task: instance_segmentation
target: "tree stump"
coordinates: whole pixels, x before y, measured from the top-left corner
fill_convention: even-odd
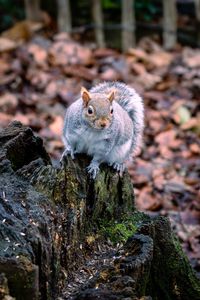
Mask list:
[[[33,299],[59,299],[82,299],[139,299],[144,296],[148,299],[175,299],[179,300],[200,299],[200,283],[182,250],[179,243],[171,229],[167,218],[161,217],[153,219],[146,215],[138,212],[135,208],[132,184],[126,172],[122,178],[110,167],[103,165],[96,181],[91,180],[86,172],[86,168],[90,158],[83,155],[77,156],[75,160],[67,157],[60,168],[53,166],[40,138],[35,136],[31,129],[18,122],[13,122],[4,130],[0,134],[0,275],[0,299],[10,299],[14,298],[22,300]],[[73,273],[90,259],[100,244],[106,243],[107,237],[111,233],[120,240],[120,235],[129,238],[119,247],[113,248],[104,255],[104,263],[93,276],[88,276],[87,281],[80,285],[70,294],[64,296],[63,292],[68,281],[73,280]]]

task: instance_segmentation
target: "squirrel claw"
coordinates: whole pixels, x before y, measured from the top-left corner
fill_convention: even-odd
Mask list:
[[[113,166],[113,168],[117,170],[118,171],[119,171],[120,176],[122,176],[125,169],[125,165],[122,163],[114,163]]]
[[[95,179],[97,174],[98,174],[99,170],[98,164],[94,163],[92,163],[86,168],[88,173],[89,173],[91,178],[94,179]]]
[[[71,155],[71,158],[74,159],[74,157],[75,159],[74,154],[72,149],[65,149],[63,153],[62,154],[61,158],[60,159],[60,163],[62,163],[63,158],[68,155]]]

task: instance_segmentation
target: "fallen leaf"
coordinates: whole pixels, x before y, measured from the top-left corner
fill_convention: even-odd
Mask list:
[[[17,95],[12,94],[8,92],[0,96],[0,108],[2,112],[11,113],[15,113],[16,108],[18,104],[18,100],[16,96]]]
[[[50,49],[49,50],[49,60],[51,64],[55,66],[76,65],[82,65],[86,66],[92,63],[92,53],[90,49],[86,47],[82,46],[77,43],[70,41],[59,41],[55,43],[54,43]]]
[[[43,48],[36,44],[30,44],[28,48],[28,52],[33,58],[33,59],[38,66],[42,66],[41,67],[46,65],[47,63],[47,51]]]
[[[32,37],[33,33],[39,30],[43,27],[43,24],[40,22],[36,22],[27,20],[23,20],[14,24],[14,26],[3,32],[2,31],[2,36],[16,42],[20,43],[28,40]]]
[[[181,129],[184,130],[188,130],[193,129],[193,128],[198,130],[200,133],[200,120],[199,120],[196,118],[192,118],[186,122],[185,123],[181,125]]]
[[[128,56],[134,57],[139,61],[147,62],[149,61],[148,54],[143,50],[139,48],[130,48],[127,53]]]
[[[0,37],[0,53],[3,52],[11,51],[17,48],[18,46],[19,45],[15,42],[9,39],[4,37]]]
[[[193,49],[186,47],[183,51],[183,62],[187,67],[192,68],[196,68],[200,67],[200,50],[198,49]]]
[[[63,127],[63,118],[59,116],[56,116],[53,122],[53,124],[52,122],[49,126],[49,129],[56,135],[61,136]]]
[[[114,81],[119,80],[120,76],[120,74],[115,70],[111,68],[108,68],[100,74],[100,76],[101,80],[110,81]]]
[[[83,66],[79,66],[80,65],[76,66],[72,66],[74,67],[69,66],[65,66],[64,69],[64,73],[67,75],[79,77],[84,79],[88,81],[91,81],[95,79],[97,75],[95,71],[94,73],[94,69],[92,70]]]
[[[146,73],[146,69],[144,65],[141,63],[133,62],[131,65],[131,69],[135,75],[141,75],[145,73]]]
[[[144,89],[150,89],[154,87],[155,85],[161,81],[161,77],[156,75],[152,74],[146,72],[142,74],[137,77],[136,77],[135,81],[141,84],[146,88]]]
[[[192,153],[196,154],[200,154],[200,146],[196,143],[194,143],[189,146],[189,147]]]
[[[180,106],[177,110],[177,113],[179,117],[180,123],[180,124],[184,124],[188,122],[191,118],[191,114],[188,108],[184,106]]]
[[[157,52],[159,51],[156,52],[149,55],[149,63],[153,65],[153,67],[157,68],[161,68],[162,67],[167,66],[172,62],[173,58],[172,54],[171,54],[167,52],[161,51]]]
[[[152,189],[149,187],[143,187],[136,199],[136,204],[138,208],[138,209],[143,210],[149,210],[153,211],[157,210],[161,207],[161,203],[160,202],[156,197],[152,195]]]
[[[6,113],[0,112],[0,128],[2,129],[8,125],[11,121],[13,119],[13,115],[10,115]]]
[[[191,187],[184,183],[179,177],[179,179],[175,178],[177,179],[172,179],[166,182],[164,186],[165,192],[168,193],[184,193],[184,191],[191,191]]]
[[[165,147],[169,147],[173,144],[176,137],[176,131],[174,130],[170,130],[162,132],[156,136],[155,141],[159,144],[163,145]]]

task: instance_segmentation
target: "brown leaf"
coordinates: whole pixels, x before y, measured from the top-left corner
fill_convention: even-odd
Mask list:
[[[161,154],[163,158],[168,159],[169,159],[169,160],[173,158],[174,154],[173,153],[168,147],[164,145],[160,145],[159,150],[160,150],[160,154]]]
[[[189,146],[189,147],[192,153],[196,154],[200,154],[200,146],[196,143],[194,143]]]
[[[200,129],[200,120],[199,120],[196,118],[191,118],[189,121],[181,125],[181,129],[186,130],[188,130],[194,128]]]
[[[135,75],[141,75],[145,73],[146,73],[146,69],[144,65],[140,63],[134,62],[131,64],[131,69]]]
[[[159,190],[163,190],[164,188],[165,182],[166,184],[166,178],[165,180],[164,176],[160,175],[162,176],[156,176],[153,181],[153,183],[156,189],[157,188]]]
[[[140,76],[136,77],[136,80],[135,81],[141,84],[146,88],[144,89],[150,89],[154,87],[155,85],[161,81],[161,77],[156,75],[152,74],[146,72],[146,73],[141,74]]]
[[[29,117],[29,116],[27,113],[26,115],[19,113],[16,114],[14,119],[24,124],[25,125],[29,125],[29,120],[30,122]]]
[[[41,67],[46,65],[47,61],[47,51],[43,48],[40,46],[36,44],[30,44],[28,47],[28,53],[32,55],[33,59],[38,66],[42,66]]]
[[[6,52],[11,51],[17,48],[18,46],[19,45],[15,42],[9,39],[4,37],[0,37],[0,53],[2,52]]]
[[[173,59],[173,55],[167,52],[162,51],[156,52],[149,55],[149,63],[153,65],[154,68],[160,68],[166,66],[167,66],[171,63]]]
[[[186,66],[190,68],[196,68],[200,67],[200,50],[198,49],[193,49],[186,47],[183,51],[183,61]]]
[[[143,50],[139,48],[130,48],[127,53],[127,55],[137,59],[138,60],[145,62],[148,62],[149,61],[148,54]]]
[[[145,91],[144,96],[145,100],[147,98],[151,100],[158,101],[164,100],[163,99],[164,96],[163,93],[155,90],[150,90],[152,91]]]
[[[174,130],[170,130],[162,132],[156,136],[155,141],[159,144],[165,147],[171,147],[169,146],[173,145],[174,141],[176,137],[176,131]]]
[[[2,129],[8,125],[11,121],[13,118],[13,116],[6,113],[0,112],[0,128]]]
[[[138,158],[137,161],[136,167],[132,165],[129,165],[129,171],[130,175],[132,175],[135,186],[140,186],[147,183],[151,180],[152,170],[152,164],[144,160],[142,160]]]
[[[56,116],[53,122],[53,124],[52,122],[49,126],[49,129],[56,135],[61,136],[63,127],[63,118],[59,116]]]
[[[39,30],[43,27],[43,24],[41,23],[27,20],[23,20],[14,24],[15,25],[2,33],[2,36],[16,42],[20,43],[30,39],[32,37],[33,33]]]
[[[3,74],[9,71],[10,71],[11,67],[10,62],[9,64],[5,57],[3,58],[4,57],[0,58],[0,74]]]
[[[37,88],[41,89],[45,88],[47,84],[48,84],[52,77],[49,73],[41,71],[39,73],[38,70],[34,68],[30,68],[27,73],[27,74],[26,78],[30,81],[32,85],[37,87]]]
[[[74,42],[70,41],[66,42],[67,41],[59,41],[55,43],[54,43],[50,49],[49,50],[49,60],[52,65],[57,66],[73,65],[77,65],[77,64],[86,66],[92,63],[92,53],[90,49],[82,46]]]
[[[119,55],[119,53],[115,50],[107,48],[98,48],[94,50],[93,54],[95,58],[102,58],[110,56],[114,57]]]
[[[160,52],[162,49],[161,45],[160,45],[155,41],[151,38],[149,37],[143,37],[139,42],[139,47],[143,49],[144,50],[149,53]]]
[[[182,178],[180,177],[181,176],[177,177],[167,181],[165,184],[164,188],[167,193],[184,193],[184,191],[191,191],[191,187],[185,184]]]
[[[159,133],[161,130],[161,126],[160,128],[161,122],[161,120],[159,120],[149,119],[149,125],[152,129],[154,132],[155,133]]]
[[[181,212],[180,213],[181,218],[183,223],[186,224],[194,225],[198,225],[200,220],[200,213],[199,211],[186,209],[185,211]],[[200,235],[200,232],[199,233]]]
[[[112,68],[108,68],[100,74],[100,76],[101,80],[110,81],[114,81],[119,80],[121,76],[120,75],[117,71]]]
[[[177,86],[177,79],[175,78],[170,78],[170,79],[160,82],[156,85],[156,89],[159,91],[164,91]]]
[[[80,65],[76,66],[65,66],[64,69],[65,74],[68,75],[82,78],[88,81],[91,81],[95,79],[97,75],[95,71],[90,69],[83,66],[79,66]]]
[[[0,108],[2,112],[10,113],[14,113],[18,104],[18,100],[16,96],[17,95],[12,94],[8,92],[0,96]]]
[[[149,210],[153,211],[158,210],[161,206],[161,204],[159,200],[154,196],[152,196],[152,189],[149,187],[144,187],[140,192],[137,198],[136,199],[136,203],[137,207],[141,210]]]
[[[198,185],[199,181],[199,176],[192,174],[190,174],[190,175],[184,178],[184,182],[188,185]]]
[[[10,73],[10,74],[2,76],[0,76],[0,85],[5,85],[10,83],[16,79],[16,74],[14,73]]]
[[[55,97],[57,92],[58,87],[57,86],[57,81],[53,80],[48,84],[47,85],[45,90],[45,94],[46,94],[51,97]]]

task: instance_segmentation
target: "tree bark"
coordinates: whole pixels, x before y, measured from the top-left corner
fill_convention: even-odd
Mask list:
[[[163,0],[163,40],[164,48],[168,50],[169,50],[175,47],[177,40],[177,16],[176,1],[174,0]]]
[[[103,26],[103,21],[102,10],[101,1],[99,0],[92,0],[92,13],[95,26],[95,34],[96,40],[98,47],[105,47],[105,42]]]
[[[128,173],[121,177],[111,168],[105,165],[101,167],[100,173],[95,181],[91,180],[85,170],[89,162],[89,157],[79,155],[74,161],[68,156],[60,168],[53,167],[40,138],[35,136],[31,129],[15,121],[0,133],[0,275],[0,292],[4,293],[2,299],[9,296],[22,300],[33,299],[57,299],[58,295],[62,295],[67,283],[79,267],[89,261],[101,242],[101,247],[106,239],[101,226],[110,234],[111,229],[116,229],[116,224],[122,227],[129,222],[128,240],[119,248],[113,248],[111,252],[103,254],[103,261],[106,261],[95,275],[85,283],[78,287],[69,297],[60,299],[100,299],[104,300],[115,299],[138,299],[144,295],[149,299],[166,299],[185,300],[192,299],[196,300],[200,298],[200,284],[170,227],[168,219],[161,217],[153,219],[135,210],[132,185]]]
[[[122,48],[125,53],[129,48],[136,46],[135,45],[135,21],[134,4],[134,0],[123,0],[122,3]]]
[[[40,0],[25,0],[25,7],[26,19],[30,20],[31,21],[40,21],[41,19],[40,2]]]
[[[58,10],[58,15],[57,19],[58,25],[58,31],[61,32],[65,32],[70,33],[72,29],[71,19],[71,15],[70,4],[69,0],[57,0]]]

